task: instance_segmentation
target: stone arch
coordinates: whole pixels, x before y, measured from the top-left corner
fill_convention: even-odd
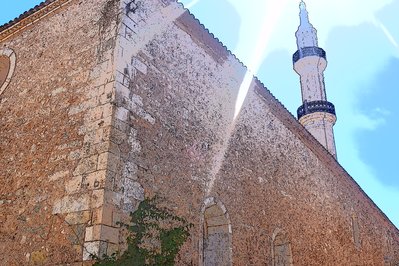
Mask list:
[[[225,266],[232,265],[232,230],[229,216],[225,207],[222,203],[213,197],[205,199],[201,212],[201,220],[200,245],[200,261],[199,265],[206,266]]]
[[[16,55],[14,51],[12,49],[4,47],[0,49],[0,96],[7,87],[11,80],[11,78],[14,72],[16,63]]]
[[[293,264],[293,260],[290,241],[289,240],[287,235],[284,231],[280,229],[276,229],[273,234],[272,237],[272,265],[275,266],[292,266]]]

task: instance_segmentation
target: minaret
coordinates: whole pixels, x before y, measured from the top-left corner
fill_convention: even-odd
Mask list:
[[[333,127],[336,121],[335,108],[333,104],[327,101],[323,73],[327,65],[326,54],[324,50],[318,47],[317,31],[309,21],[308,14],[305,3],[301,0],[300,7],[300,24],[296,33],[298,51],[294,52],[293,59],[294,70],[300,75],[300,79],[303,105],[299,107],[297,112],[299,121],[336,159],[336,151],[334,138]]]

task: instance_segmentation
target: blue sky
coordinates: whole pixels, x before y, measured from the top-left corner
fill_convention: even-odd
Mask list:
[[[2,0],[0,4],[1,9],[0,10],[0,24],[2,25],[17,17],[24,12],[28,10],[36,5],[40,4],[43,1],[35,0],[11,1],[12,0],[10,0]]]
[[[327,97],[336,107],[338,120],[335,129],[338,160],[373,200],[399,228],[399,172],[396,168],[399,163],[398,149],[399,123],[399,107],[397,103],[399,96],[399,12],[399,0],[380,0],[376,1],[354,0],[306,0],[311,22],[318,31],[319,45],[327,51],[328,66],[325,73]],[[299,78],[292,68],[292,54],[296,51],[295,32],[299,24],[298,9],[299,0],[253,0],[249,1],[235,0],[181,0],[202,23],[251,69],[277,98],[294,114],[301,101]],[[0,12],[0,24],[5,23],[42,1],[25,0],[23,1],[2,1]],[[260,42],[263,49],[255,54],[252,53]]]

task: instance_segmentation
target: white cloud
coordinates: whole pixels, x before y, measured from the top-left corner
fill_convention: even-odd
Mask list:
[[[391,115],[391,111],[390,111],[387,109],[379,107],[377,107],[373,109],[373,112],[381,115],[386,117]]]

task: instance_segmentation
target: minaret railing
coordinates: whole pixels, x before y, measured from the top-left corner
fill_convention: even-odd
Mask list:
[[[295,63],[302,58],[310,56],[317,56],[325,59],[326,61],[326,53],[322,48],[316,47],[303,47],[296,51],[293,55],[293,62]]]
[[[297,113],[298,119],[308,114],[314,113],[317,112],[322,112],[329,113],[336,116],[335,107],[331,102],[325,101],[320,100],[318,101],[313,101],[309,102],[305,101],[303,105],[298,108]]]

